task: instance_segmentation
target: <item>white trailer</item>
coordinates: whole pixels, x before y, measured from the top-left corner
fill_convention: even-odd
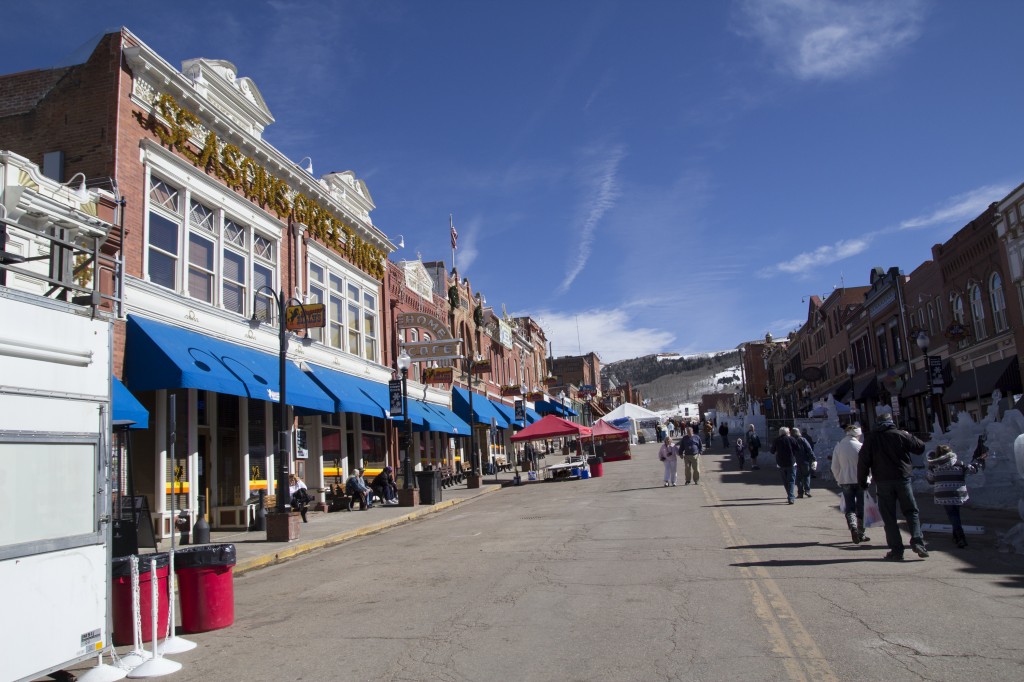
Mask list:
[[[15,153],[0,150],[0,603],[4,612],[0,651],[0,679],[31,680],[94,657],[110,646],[110,474],[112,315],[101,310],[105,296],[96,282],[102,258],[100,249],[112,226],[96,217],[99,193],[44,177],[37,166]]]
[[[109,451],[111,322],[89,316],[90,309],[0,287],[0,416],[0,601],[5,613],[5,634],[0,640],[0,667],[5,668],[5,678],[31,679],[93,656],[109,644],[108,615],[110,562],[107,539],[109,484],[106,462]]]

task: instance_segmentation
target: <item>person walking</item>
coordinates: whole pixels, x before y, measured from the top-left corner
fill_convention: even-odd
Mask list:
[[[794,488],[796,475],[797,455],[801,445],[791,436],[789,427],[780,427],[777,438],[773,441],[770,451],[776,458],[776,463],[781,473],[783,484],[787,494],[787,501],[791,506],[795,501],[795,495]]]
[[[832,456],[831,471],[842,492],[846,519],[852,540],[856,544],[871,540],[865,535],[864,520],[864,492],[858,484],[857,475],[859,452],[862,446],[861,440],[862,432],[857,424],[850,424],[845,427],[844,436],[834,448]]]
[[[703,428],[705,439],[704,444],[707,448],[711,448],[711,442],[714,430],[710,419],[705,421]],[[699,438],[699,433],[695,431],[697,433]]]
[[[719,427],[718,432],[721,438],[722,442],[722,446],[727,452],[729,446],[728,439],[729,429],[728,424],[723,420]]]
[[[664,463],[664,487],[677,486],[678,447],[674,445],[671,437],[666,436],[662,445],[659,451],[659,460]]]
[[[875,409],[879,422],[866,436],[858,457],[858,483],[863,490],[867,489],[869,475],[873,477],[877,492],[879,511],[883,521],[889,551],[884,558],[890,561],[904,561],[904,542],[898,526],[897,509],[901,511],[906,520],[911,537],[910,549],[923,559],[929,556],[922,534],[919,512],[911,485],[912,463],[910,455],[924,453],[926,445],[912,434],[896,427],[892,418],[892,408],[883,404]]]
[[[980,436],[976,454],[969,465],[959,461],[957,456],[948,445],[939,445],[934,452],[929,452],[927,459],[928,463],[927,480],[934,485],[934,503],[943,507],[952,526],[953,539],[959,548],[964,548],[968,545],[962,524],[960,508],[969,498],[966,483],[966,473],[978,473],[984,469],[988,450],[983,441],[984,436]]]
[[[751,470],[756,470],[760,468],[757,463],[757,459],[761,446],[761,442],[758,436],[754,425],[750,424],[748,428],[746,441],[748,450],[751,458]]]
[[[699,435],[694,434],[693,429],[688,426],[684,434],[679,443],[679,451],[682,455],[684,460],[684,476],[685,480],[684,485],[689,485],[692,481],[695,485],[699,485],[700,471],[700,464],[699,459],[700,455],[703,450],[703,444]]]
[[[737,438],[735,445],[735,454],[737,459],[739,471],[743,471],[745,467],[745,460],[746,448],[742,438]]]
[[[796,475],[797,498],[812,497],[810,490],[811,473],[816,467],[816,460],[813,447],[797,426],[791,432],[792,437],[796,440],[799,446],[796,456],[797,466]]]

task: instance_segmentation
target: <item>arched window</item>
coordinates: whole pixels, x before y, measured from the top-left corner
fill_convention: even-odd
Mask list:
[[[964,324],[964,307],[962,297],[958,294],[952,294],[950,298],[951,310],[953,321],[954,321],[962,325]]]
[[[995,271],[992,275],[989,282],[989,287],[990,299],[994,322],[994,326],[997,333],[1002,332],[1008,329],[1008,323],[1006,311],[1006,304],[1001,277],[999,273]]]
[[[975,284],[970,286],[968,293],[972,314],[973,330],[975,339],[979,340],[987,337],[987,332],[985,322],[985,316],[982,293],[979,285]]]

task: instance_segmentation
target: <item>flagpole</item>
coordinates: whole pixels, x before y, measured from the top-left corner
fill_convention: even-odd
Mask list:
[[[455,268],[456,267],[455,260],[455,256],[457,241],[457,233],[455,230],[453,222],[453,214],[450,213],[450,230],[452,253],[452,267]]]

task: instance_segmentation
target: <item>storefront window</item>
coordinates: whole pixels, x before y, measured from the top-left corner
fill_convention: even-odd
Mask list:
[[[1005,296],[1002,284],[1000,273],[993,273],[990,279],[989,288],[995,328],[996,333],[1008,330],[1008,324],[1006,310]]]
[[[265,402],[257,400],[248,400],[249,465],[249,481],[251,490],[268,489],[267,450],[266,435],[266,417]]]
[[[385,433],[386,423],[384,419],[361,415],[360,421],[361,431],[361,451],[364,467],[373,468],[384,468],[386,460],[386,448]]]

